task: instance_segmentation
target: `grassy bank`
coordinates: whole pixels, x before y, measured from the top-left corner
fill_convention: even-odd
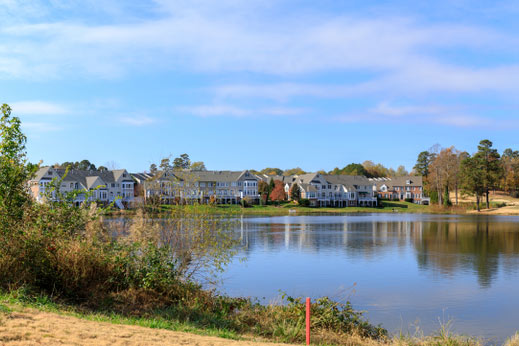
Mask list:
[[[397,212],[404,213],[437,213],[442,211],[430,206],[418,205],[413,203],[394,201],[396,202],[383,201],[381,207],[346,207],[342,208],[328,207],[303,207],[293,203],[282,203],[278,205],[254,205],[244,208],[239,205],[201,205],[189,206],[163,205],[156,211],[161,212],[169,212],[173,210],[197,210],[202,211],[207,214],[256,215],[278,215],[301,214],[330,214],[353,213],[393,213]]]
[[[81,320],[110,323],[116,326],[115,329],[110,327],[109,336],[113,341],[114,334],[124,334],[122,342],[130,345],[134,338],[128,339],[128,332],[124,329],[126,325],[150,328],[139,330],[141,337],[140,341],[146,340],[155,340],[159,330],[178,331],[203,336],[214,336],[227,339],[254,341],[258,342],[269,341],[259,337],[250,335],[240,335],[231,330],[201,327],[192,322],[180,322],[173,319],[167,319],[162,316],[130,317],[115,313],[110,314],[99,312],[92,312],[73,306],[57,304],[46,297],[25,296],[22,292],[13,292],[9,294],[0,294],[0,342],[8,344],[11,340],[15,345],[24,340],[29,341],[33,336],[37,341],[39,337],[48,340],[52,338],[59,344],[59,335],[52,335],[44,329],[39,328],[43,335],[33,335],[36,328],[30,329],[27,322],[21,324],[16,321],[33,321],[39,312],[47,313],[44,318],[57,320],[52,314],[76,318],[68,323],[76,326],[76,335],[68,335],[72,332],[67,329],[57,334],[67,334],[67,339],[84,340],[78,342],[85,342],[85,327],[96,330],[107,329],[106,325],[82,325]],[[336,343],[332,342],[319,343],[320,335],[313,332],[312,344],[363,346],[441,346],[445,345],[458,346],[484,346],[485,341],[477,338],[455,335],[449,332],[449,324],[445,324],[435,334],[428,336],[423,336],[418,332],[414,335],[402,334],[377,340],[366,338],[353,334],[343,337]],[[194,338],[188,337],[194,343],[201,345],[215,345],[215,339]],[[507,340],[503,346],[519,346],[519,333]],[[107,340],[100,339],[106,332],[101,332],[99,336],[93,335],[97,343],[102,342],[107,343]],[[167,337],[162,344],[174,344],[171,339]],[[251,345],[248,342],[242,344]],[[264,343],[260,345],[269,345]],[[239,341],[236,345],[240,345]]]
[[[172,212],[181,211],[200,212],[210,215],[258,215],[271,216],[294,215],[342,214],[371,213],[402,213],[425,214],[454,214],[458,215],[469,214],[488,214],[519,215],[519,205],[509,205],[503,202],[490,202],[490,209],[486,209],[482,208],[480,212],[476,212],[476,206],[475,202],[464,202],[448,207],[443,207],[435,205],[420,205],[408,202],[394,201],[381,201],[381,205],[377,207],[345,207],[341,208],[335,207],[303,207],[293,203],[287,202],[276,205],[271,204],[267,205],[252,205],[244,208],[240,205],[165,205],[147,209],[150,213],[167,216]],[[135,215],[135,210],[112,210],[106,211],[106,215],[111,216],[125,216],[130,217]]]

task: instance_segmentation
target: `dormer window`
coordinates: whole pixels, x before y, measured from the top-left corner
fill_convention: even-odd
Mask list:
[[[411,180],[407,180],[406,183],[408,185],[412,184],[411,183]]]

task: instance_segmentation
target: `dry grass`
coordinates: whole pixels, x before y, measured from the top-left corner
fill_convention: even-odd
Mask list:
[[[519,332],[517,333],[506,341],[505,346],[519,346]]]
[[[230,340],[209,336],[202,336],[193,334],[125,325],[120,325],[103,322],[88,321],[83,319],[30,309],[25,309],[8,314],[4,319],[4,323],[0,325],[0,345],[53,345],[57,344],[68,345],[185,345],[214,346],[234,345],[239,346],[266,345],[275,346],[280,344]]]

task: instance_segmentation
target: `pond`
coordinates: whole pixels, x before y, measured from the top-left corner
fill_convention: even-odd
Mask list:
[[[280,289],[291,296],[308,296],[313,298],[328,296],[341,300],[349,299],[356,309],[366,310],[365,316],[374,324],[380,323],[392,332],[414,333],[417,327],[427,334],[437,331],[441,323],[452,322],[452,330],[458,333],[479,336],[499,343],[519,329],[519,217],[497,216],[472,216],[397,214],[356,214],[350,215],[290,216],[274,217],[241,217],[237,229],[242,245],[239,256],[246,261],[235,259],[222,275],[219,291],[232,296],[249,296],[268,302],[278,299]]]

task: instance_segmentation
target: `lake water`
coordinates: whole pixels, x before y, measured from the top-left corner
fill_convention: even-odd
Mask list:
[[[236,229],[243,245],[239,257],[246,257],[245,261],[234,260],[222,276],[223,282],[218,291],[234,296],[250,296],[268,302],[279,297],[279,289],[293,296],[329,296],[338,299],[349,299],[356,309],[367,311],[365,315],[372,323],[380,323],[392,332],[414,332],[417,325],[427,334],[438,330],[440,321],[452,320],[454,332],[480,336],[499,343],[519,329],[519,217],[495,216],[458,216],[406,214],[356,214],[350,215],[260,217],[242,217]]]

